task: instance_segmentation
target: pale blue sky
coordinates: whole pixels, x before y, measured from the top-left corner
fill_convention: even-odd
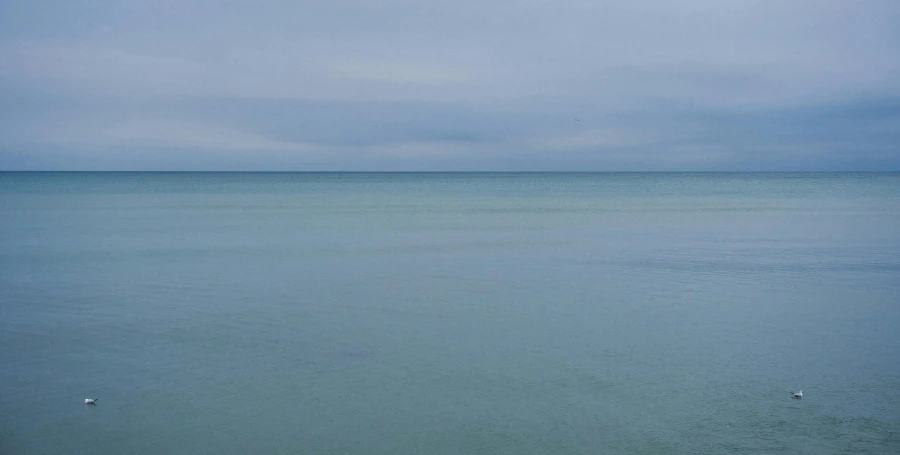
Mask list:
[[[92,0],[7,0],[0,2],[0,170],[589,170],[900,170],[900,2],[893,0],[840,1],[658,0],[378,1]]]

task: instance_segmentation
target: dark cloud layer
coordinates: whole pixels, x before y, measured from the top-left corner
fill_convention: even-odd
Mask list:
[[[403,0],[275,1],[74,0],[66,2],[12,0],[0,3],[0,169],[456,170],[900,170],[900,12],[900,2],[697,0],[689,2],[639,0],[628,2],[566,0],[560,1],[427,2]]]

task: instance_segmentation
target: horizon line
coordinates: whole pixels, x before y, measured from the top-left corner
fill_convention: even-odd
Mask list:
[[[253,174],[651,174],[740,174],[744,173],[765,174],[821,174],[862,173],[883,174],[900,173],[900,170],[714,170],[634,170],[612,171],[599,171],[539,170],[453,170],[443,171],[425,170],[405,171],[383,170],[236,170],[38,170],[30,169],[28,170],[0,170],[0,173],[173,173],[179,173],[186,174],[190,173]]]

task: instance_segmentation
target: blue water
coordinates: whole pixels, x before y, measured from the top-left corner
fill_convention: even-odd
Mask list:
[[[900,452],[900,174],[478,174],[0,173],[0,454],[320,454],[877,453]],[[802,401],[789,398],[797,388],[805,391]],[[87,397],[100,398],[96,407],[82,404]]]

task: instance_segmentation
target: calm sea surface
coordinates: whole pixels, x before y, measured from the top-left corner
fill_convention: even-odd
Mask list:
[[[900,453],[900,174],[454,174],[0,173],[0,454],[491,454]],[[82,404],[87,397],[100,399],[95,407]]]

